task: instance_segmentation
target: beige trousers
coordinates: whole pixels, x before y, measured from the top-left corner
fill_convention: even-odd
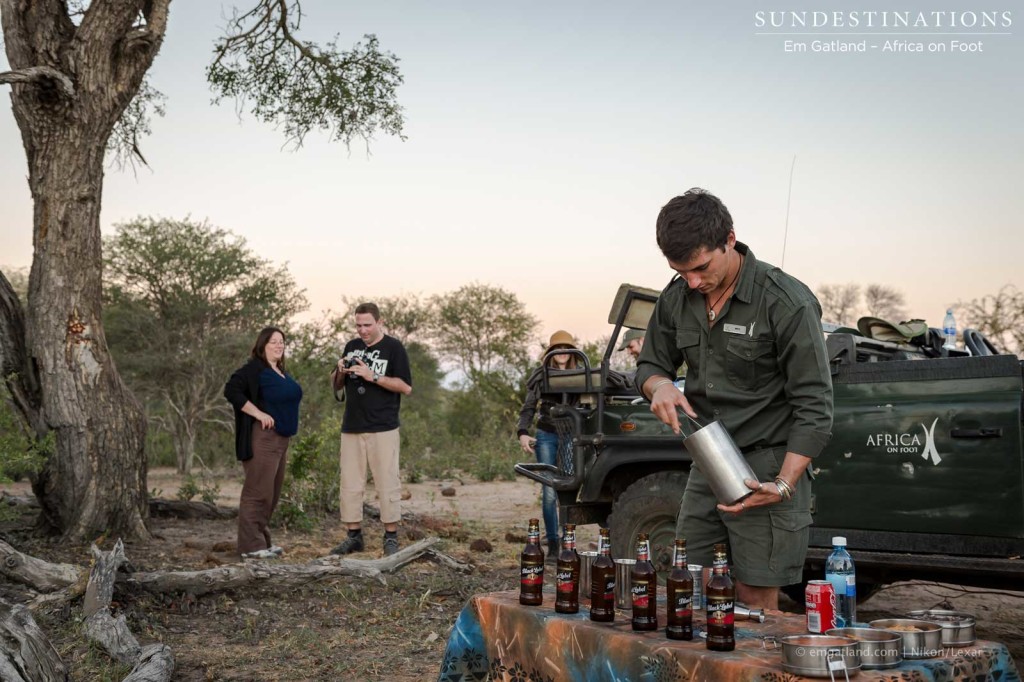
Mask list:
[[[361,523],[363,499],[366,483],[366,470],[368,464],[372,475],[379,500],[382,524],[399,523],[401,516],[401,489],[399,459],[400,440],[398,428],[390,431],[374,433],[342,433],[340,444],[340,498],[341,520],[345,523]]]

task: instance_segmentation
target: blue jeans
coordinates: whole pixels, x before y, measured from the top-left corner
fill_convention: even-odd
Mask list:
[[[549,541],[557,542],[559,535],[557,494],[554,488],[544,485],[542,495],[542,510],[546,536]],[[559,439],[557,434],[538,429],[536,435],[535,453],[538,463],[556,465],[556,460]]]

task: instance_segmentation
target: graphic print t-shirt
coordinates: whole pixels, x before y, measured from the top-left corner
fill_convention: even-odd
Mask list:
[[[345,411],[341,430],[346,433],[368,433],[388,431],[399,427],[400,393],[390,391],[370,381],[349,374],[345,383]],[[369,348],[359,337],[346,343],[343,355],[345,359],[359,358],[380,376],[397,377],[412,387],[412,381],[408,357],[404,346],[395,338],[384,335],[380,341]]]

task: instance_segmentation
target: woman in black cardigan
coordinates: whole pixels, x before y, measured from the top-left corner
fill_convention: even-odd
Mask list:
[[[283,550],[272,544],[269,529],[269,521],[279,499],[285,473],[289,440],[297,432],[299,404],[302,397],[302,388],[285,370],[285,340],[283,332],[275,327],[267,327],[259,333],[247,363],[232,374],[224,389],[224,396],[234,407],[236,438],[236,456],[243,464],[245,479],[240,498],[238,522],[238,551],[245,558],[269,558],[279,556]]]

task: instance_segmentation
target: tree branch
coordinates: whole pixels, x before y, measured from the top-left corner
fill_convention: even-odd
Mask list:
[[[0,72],[0,83],[25,83],[38,85],[42,83],[56,84],[64,95],[69,98],[73,98],[75,94],[74,84],[68,76],[56,68],[47,66],[35,66],[11,71]]]

